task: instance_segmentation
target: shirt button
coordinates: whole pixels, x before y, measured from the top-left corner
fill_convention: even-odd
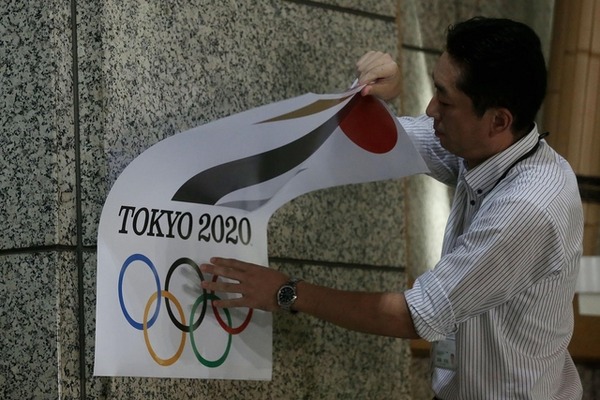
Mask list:
[[[475,205],[476,201],[475,203],[475,200],[470,200],[470,204],[473,205]]]
[[[477,192],[477,194],[482,194],[483,190],[482,192],[482,189],[478,189]]]

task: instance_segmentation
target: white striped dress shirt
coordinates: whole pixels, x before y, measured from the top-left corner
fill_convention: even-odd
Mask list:
[[[441,147],[433,132],[432,120],[424,116],[416,118],[403,117],[399,119],[426,161],[434,178],[457,188],[445,233],[442,255],[435,268],[419,277],[412,288],[404,293],[417,331],[422,338],[435,342],[454,335],[456,355],[455,369],[432,367],[432,387],[437,397],[444,400],[457,399],[580,399],[582,395],[581,381],[567,349],[573,331],[573,313],[572,304],[581,253],[583,228],[582,207],[575,176],[568,163],[543,141],[529,157],[517,161],[539,143],[537,128],[509,148],[470,170],[466,169],[462,159],[451,154]]]

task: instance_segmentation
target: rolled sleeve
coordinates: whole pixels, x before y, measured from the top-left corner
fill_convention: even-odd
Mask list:
[[[405,292],[405,296],[415,328],[420,337],[428,341],[435,341],[444,339],[446,336],[456,330],[456,320],[451,303],[442,286],[431,271],[420,276],[415,282],[413,287]]]

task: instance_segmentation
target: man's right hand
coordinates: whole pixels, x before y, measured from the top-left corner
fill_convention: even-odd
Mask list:
[[[402,83],[401,74],[398,65],[389,54],[377,51],[369,51],[359,59],[356,65],[358,73],[358,85],[367,84],[360,93],[363,95],[373,95],[387,101],[396,97],[402,92]]]

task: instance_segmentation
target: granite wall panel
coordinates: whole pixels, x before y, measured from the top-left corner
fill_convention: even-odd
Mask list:
[[[0,6],[0,171],[0,222],[3,228],[0,237],[0,249],[10,249],[59,244],[73,244],[75,240],[74,192],[75,188],[74,159],[72,83],[71,77],[72,61],[70,46],[69,5],[59,1],[38,1],[26,2],[15,0],[5,0]]]
[[[77,286],[73,280],[76,271],[74,252],[35,252],[0,256],[0,297],[2,304],[0,311],[0,347],[1,351],[0,364],[0,399],[55,399],[61,391],[79,390],[78,347],[78,330],[76,294]]]
[[[341,262],[359,265],[373,265],[399,267],[404,266],[405,242],[403,208],[404,204],[403,183],[399,179],[365,184],[342,186],[304,195],[285,205],[272,216],[269,227],[269,254],[273,257],[316,260],[328,262]]]

